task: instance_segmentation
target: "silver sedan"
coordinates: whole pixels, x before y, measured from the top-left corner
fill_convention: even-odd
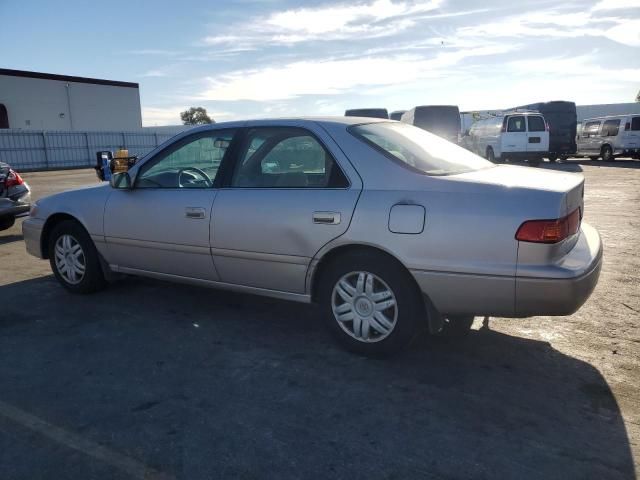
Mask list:
[[[28,252],[48,260],[58,281],[71,292],[86,293],[100,290],[119,272],[319,304],[330,329],[345,347],[363,354],[386,354],[405,347],[425,325],[430,333],[462,334],[469,330],[475,315],[511,317],[572,314],[587,300],[598,280],[602,259],[602,245],[598,232],[582,221],[584,180],[581,175],[494,164],[425,131],[399,122],[350,117],[221,123],[185,131],[150,153],[128,172],[113,175],[111,183],[57,194],[38,201],[22,226]]]

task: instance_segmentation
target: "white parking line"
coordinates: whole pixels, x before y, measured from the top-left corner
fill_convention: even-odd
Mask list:
[[[141,462],[125,455],[121,454],[92,441],[50,423],[4,402],[0,401],[0,416],[4,417],[15,423],[27,428],[71,449],[78,451],[103,462],[130,475],[134,478],[145,480],[171,480],[175,478],[171,475],[165,474],[147,466]]]

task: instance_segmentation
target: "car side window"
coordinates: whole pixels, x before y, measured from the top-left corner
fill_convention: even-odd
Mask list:
[[[585,138],[597,135],[599,131],[600,127],[600,121],[596,121],[592,122],[588,122],[584,125],[583,132],[582,131],[584,139]]]
[[[234,134],[234,130],[209,131],[186,140],[181,141],[175,146],[170,146],[148,164],[144,164],[136,180],[136,188],[211,188],[217,176],[221,162],[230,144]]]
[[[249,129],[230,183],[232,187],[247,188],[346,188],[349,184],[346,177],[330,154],[311,133],[301,128],[287,127],[266,127]]]
[[[509,117],[508,121],[507,132],[526,132],[525,117],[523,116],[513,116]]]
[[[545,123],[543,118],[539,116],[529,116],[528,119],[528,127],[529,132],[543,132],[546,130]]]
[[[601,136],[606,137],[613,136],[617,136],[619,132],[619,129],[621,121],[619,118],[614,120],[606,120],[603,125],[602,130]]]

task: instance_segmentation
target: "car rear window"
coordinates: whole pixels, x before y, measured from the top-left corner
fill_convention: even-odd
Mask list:
[[[546,130],[544,120],[542,117],[538,116],[529,116],[528,118],[529,130],[531,132],[542,132]]]
[[[349,131],[356,136],[394,160],[398,161],[413,170],[423,174],[436,176],[443,175],[450,175],[494,167],[494,164],[438,136],[411,125],[393,122],[380,122],[349,127]]]

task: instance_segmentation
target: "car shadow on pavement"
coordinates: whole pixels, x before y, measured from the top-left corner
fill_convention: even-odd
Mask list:
[[[11,243],[23,240],[23,236],[20,234],[12,234],[6,235],[0,234],[0,245]]]
[[[218,478],[542,478],[635,478],[630,444],[619,407],[605,379],[592,365],[560,353],[546,342],[512,336],[486,328],[472,331],[468,338],[452,341],[421,335],[405,354],[380,361],[348,354],[334,344],[313,307],[262,298],[140,279],[127,279],[96,295],[78,296],[67,293],[50,276],[0,287],[4,315],[0,320],[0,400],[181,479]],[[0,413],[0,465],[10,465],[14,478],[29,478],[38,472],[65,472],[66,478],[113,478],[114,472],[103,473],[101,462],[59,445],[50,445],[17,424],[7,433]]]

